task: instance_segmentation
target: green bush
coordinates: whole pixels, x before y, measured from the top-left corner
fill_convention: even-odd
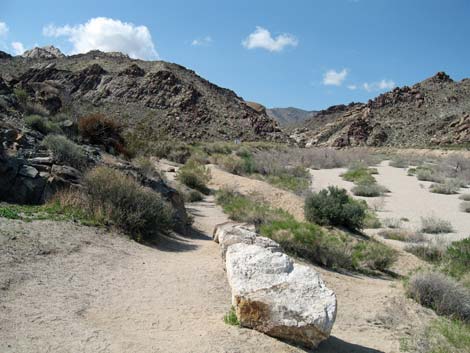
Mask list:
[[[458,279],[462,278],[466,274],[470,273],[470,237],[462,240],[453,242],[451,244],[448,248],[445,255],[443,262],[444,262],[444,268],[445,272],[454,277]]]
[[[285,251],[308,260],[314,263],[330,268],[338,269],[342,268],[347,269],[353,269],[353,265],[351,253],[351,247],[344,237],[327,235],[323,231],[320,227],[314,224],[298,222],[292,219],[275,221],[260,227],[260,235],[268,237],[278,242]]]
[[[179,181],[190,188],[197,190],[205,194],[209,194],[210,191],[207,185],[211,178],[209,169],[203,165],[194,160],[189,159],[185,165],[178,170],[177,177]]]
[[[204,198],[201,192],[200,192],[196,190],[191,190],[186,194],[185,200],[188,202],[198,202],[203,200]]]
[[[46,118],[39,115],[30,115],[25,118],[25,125],[32,129],[40,132],[45,135],[52,133],[61,133],[61,129],[58,124],[55,123]]]
[[[423,181],[429,181],[437,183],[442,183],[444,180],[444,178],[441,173],[440,173],[431,167],[426,166],[416,167],[416,176],[418,180]]]
[[[240,324],[238,318],[237,319],[235,308],[232,306],[230,310],[227,314],[224,315],[224,323],[228,325],[237,326],[241,325]]]
[[[413,353],[466,353],[470,352],[470,325],[458,320],[449,320],[445,318],[438,318],[440,319],[433,320],[430,325],[419,331],[413,335],[402,340],[400,346],[401,351]]]
[[[75,168],[80,169],[84,168],[87,163],[87,157],[82,147],[69,140],[65,136],[59,135],[47,135],[42,142],[43,145],[53,153],[54,157],[59,163],[69,165]]]
[[[161,232],[164,232],[171,227],[172,211],[170,206],[162,199],[160,195],[150,189],[142,187],[132,178],[120,172],[110,168],[104,167],[98,167],[87,173],[84,181],[89,199],[90,204],[90,208],[96,212],[101,212],[117,226],[126,232],[134,239],[139,241],[144,240],[152,240],[155,235]]]
[[[307,197],[305,201],[305,216],[308,221],[324,225],[343,226],[352,230],[358,230],[363,228],[366,215],[367,208],[363,202],[357,201],[348,196],[346,190],[335,187],[329,187],[328,189],[324,189]]]
[[[382,227],[382,223],[378,217],[377,216],[375,212],[371,210],[367,210],[366,213],[363,226],[366,229],[377,229]]]
[[[373,270],[378,270],[383,271],[389,268],[398,258],[397,253],[395,250],[379,242],[375,241],[363,241],[356,244],[353,250],[353,260],[358,263],[363,264],[362,266],[366,267]]]

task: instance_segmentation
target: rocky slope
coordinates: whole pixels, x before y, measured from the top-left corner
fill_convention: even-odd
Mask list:
[[[301,143],[311,146],[332,146],[336,147],[359,146],[425,147],[430,146],[462,145],[470,143],[470,79],[465,79],[459,82],[453,81],[446,73],[440,72],[434,76],[416,84],[411,87],[405,86],[380,95],[366,104],[358,103],[334,106],[320,112],[305,122],[302,127],[296,130],[292,137]]]
[[[65,57],[58,49],[50,47],[32,49],[21,56],[12,57],[0,51],[0,89],[24,93],[19,97],[1,98],[0,103],[0,114],[3,110],[3,119],[10,118],[20,108],[19,99],[27,100],[29,105],[51,115],[63,112],[75,121],[87,113],[98,112],[103,113],[119,121],[131,132],[135,133],[136,137],[150,140],[174,138],[188,140],[231,140],[237,138],[244,140],[283,140],[284,136],[274,121],[266,115],[266,111],[254,109],[232,91],[219,87],[200,77],[194,72],[179,65],[161,61],[148,61],[134,60],[121,53],[105,53],[97,51]],[[24,115],[21,108],[18,115]]]
[[[316,115],[317,111],[308,111],[297,108],[291,107],[286,108],[275,108],[267,109],[267,114],[272,118],[278,122],[280,126],[287,127],[294,126],[298,125],[302,123],[306,120],[312,118]]]

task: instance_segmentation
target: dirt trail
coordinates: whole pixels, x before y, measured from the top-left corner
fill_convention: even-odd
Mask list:
[[[217,244],[212,241],[210,236],[215,225],[228,219],[215,204],[211,196],[206,201],[189,205],[189,210],[194,216],[194,235],[187,237],[175,235],[163,239],[153,247],[142,245],[106,230],[79,226],[71,223],[40,221],[27,223],[0,219],[0,352],[153,352],[205,352],[209,353],[300,352],[305,351],[252,330],[228,326],[221,319],[230,307],[230,291],[222,265]],[[363,353],[398,352],[398,335],[419,323],[424,316],[417,306],[406,300],[398,305],[407,311],[400,327],[395,327],[389,313],[388,304],[396,313],[394,303],[404,296],[398,282],[382,279],[340,274],[316,268],[330,287],[337,292],[339,309],[332,337],[321,345],[316,352],[325,353]],[[235,182],[240,190],[260,192],[276,205],[289,201],[289,207],[301,208],[301,204],[295,204],[296,197],[279,191],[264,183],[241,177],[234,177],[213,168],[213,185],[223,185]],[[392,322],[392,329],[385,327],[384,322]],[[377,320],[382,314],[387,320]],[[274,195],[281,195],[281,201]]]

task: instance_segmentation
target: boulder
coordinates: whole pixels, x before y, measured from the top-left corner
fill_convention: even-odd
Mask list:
[[[227,249],[234,244],[241,243],[260,246],[274,252],[280,252],[282,251],[279,245],[274,241],[265,237],[258,237],[252,226],[231,222],[227,222],[216,226],[213,236],[214,241],[220,244],[221,257],[225,263]]]
[[[271,251],[261,246],[238,243],[228,247],[226,254],[226,268],[228,280],[232,290],[232,302],[236,310],[236,314],[241,326],[255,329],[268,335],[310,348],[314,348],[322,341],[329,337],[336,315],[336,297],[334,292],[327,288],[317,272],[308,266],[297,264],[284,253]]]

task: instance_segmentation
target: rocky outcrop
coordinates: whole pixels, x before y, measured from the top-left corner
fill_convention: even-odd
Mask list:
[[[236,314],[241,326],[251,328],[272,336],[300,345],[312,348],[316,347],[319,343],[329,337],[336,317],[336,297],[333,291],[327,288],[316,271],[311,267],[304,265],[297,264],[288,256],[282,252],[280,246],[270,239],[257,236],[253,229],[247,225],[228,222],[217,226],[214,232],[214,240],[219,243],[226,268],[227,277],[232,290],[232,303],[236,310]]]
[[[412,86],[398,87],[371,100],[365,104],[357,103],[335,106],[320,112],[313,117],[307,120],[302,128],[294,132],[291,137],[300,143],[307,146],[331,146],[338,147],[361,146],[427,147],[433,145],[441,145],[464,144],[469,141],[470,133],[466,121],[470,108],[470,80],[454,81],[444,72],[438,72],[436,75]]]
[[[30,50],[25,51],[22,55],[24,58],[35,59],[53,59],[65,57],[65,55],[57,48],[53,46],[46,46],[42,47],[36,47]]]
[[[94,51],[88,53],[65,57],[48,48],[36,48],[26,54],[28,58],[15,57],[7,61],[0,61],[1,75],[8,75],[11,88],[21,90],[27,94],[27,99],[32,105],[41,107],[52,115],[66,111],[74,121],[87,114],[101,113],[121,122],[128,132],[143,140],[175,139],[192,141],[203,140],[269,140],[284,141],[288,138],[279,128],[276,122],[266,115],[266,110],[260,105],[248,104],[233,92],[215,85],[200,77],[193,72],[179,65],[158,61],[149,62],[131,59],[124,55]]]

